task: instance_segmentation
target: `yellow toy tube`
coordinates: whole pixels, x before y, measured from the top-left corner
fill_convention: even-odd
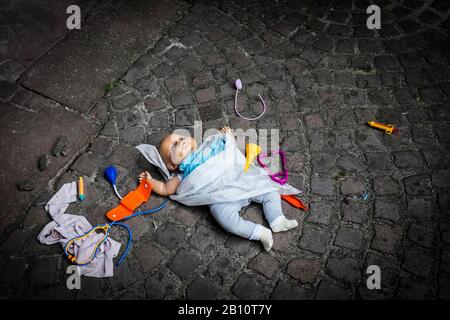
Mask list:
[[[389,124],[384,124],[373,121],[369,121],[368,124],[370,126],[378,129],[383,130],[388,134],[391,134],[396,132],[397,131],[398,131],[393,125]]]
[[[78,183],[78,188],[79,198],[82,202],[85,198],[84,187],[83,177],[81,176],[80,175]]]

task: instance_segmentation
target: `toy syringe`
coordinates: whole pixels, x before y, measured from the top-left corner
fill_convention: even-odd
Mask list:
[[[82,202],[85,198],[84,187],[83,178],[81,175],[79,178],[78,185],[79,198]]]
[[[379,129],[383,130],[388,134],[396,133],[398,130],[393,125],[389,124],[386,125],[384,124],[373,121],[369,121],[368,124],[370,126]]]

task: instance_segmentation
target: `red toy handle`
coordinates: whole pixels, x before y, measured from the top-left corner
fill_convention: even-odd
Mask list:
[[[307,206],[297,197],[293,195],[281,195],[281,198],[293,206],[302,210],[307,211],[309,210]]]

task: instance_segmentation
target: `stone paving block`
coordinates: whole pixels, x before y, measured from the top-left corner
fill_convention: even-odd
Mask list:
[[[400,183],[395,180],[389,176],[381,176],[379,177],[375,177],[373,181],[373,185],[375,193],[380,196],[385,195],[398,195],[401,193],[402,189]]]
[[[344,101],[347,105],[354,106],[362,106],[367,105],[368,99],[368,95],[367,95],[366,91],[361,90],[349,89],[344,89]]]
[[[31,283],[38,285],[49,285],[57,283],[58,277],[59,261],[60,257],[43,257],[39,259],[35,259],[31,265],[30,278]]]
[[[401,238],[401,229],[398,227],[392,227],[385,225],[376,224],[374,227],[375,231],[375,235],[372,241],[371,248],[380,252],[390,254],[394,254]]]
[[[140,127],[130,127],[132,128],[127,128],[119,131],[119,136],[122,141],[129,144],[136,145],[140,144],[144,139],[145,135],[145,131],[144,128]]]
[[[309,298],[308,292],[304,289],[296,285],[294,285],[284,281],[279,281],[270,296],[270,299],[277,300],[305,300]]]
[[[366,190],[367,189],[367,185],[363,178],[357,177],[345,177],[341,182],[340,190],[341,190],[342,195],[359,195],[363,194]]]
[[[134,93],[133,92],[129,92],[124,95],[116,97],[113,98],[112,103],[113,107],[118,110],[128,110],[132,108],[137,105],[139,101],[139,97]]]
[[[7,100],[11,99],[14,95],[20,88],[19,86],[14,83],[5,81],[0,81],[0,98]]]
[[[217,277],[222,284],[226,282],[238,269],[235,262],[229,256],[225,255],[217,255],[214,259],[208,266],[208,271],[210,275]]]
[[[434,214],[434,202],[432,198],[422,197],[412,197],[412,198],[408,200],[407,208],[408,214],[414,217],[420,221],[425,220],[431,220],[431,219]]]
[[[149,112],[157,111],[158,110],[164,109],[166,108],[166,104],[164,100],[161,97],[157,96],[155,97],[149,97],[145,99],[144,104],[146,108]]]
[[[326,249],[330,236],[328,230],[323,228],[320,229],[314,228],[309,225],[305,225],[299,246],[304,249],[309,250],[313,252],[320,253],[325,253]]]
[[[139,262],[140,262],[140,266],[144,269],[145,272],[151,271],[155,266],[159,265],[163,258],[163,256],[161,252],[154,244],[150,243],[150,244],[145,245],[140,248],[136,250],[134,254]]]
[[[420,99],[425,103],[428,104],[434,103],[438,103],[443,100],[443,96],[439,89],[435,87],[425,87],[427,88],[418,89]]]
[[[155,78],[148,76],[139,80],[134,84],[134,88],[138,90],[141,94],[143,96],[149,95],[153,95],[159,92],[159,87],[157,82]]]
[[[315,299],[320,300],[345,300],[350,299],[351,295],[348,291],[326,280],[322,280],[319,284],[317,291],[317,293]]]
[[[450,188],[450,170],[444,169],[433,173],[432,178],[432,185],[436,187],[445,188]]]
[[[430,250],[422,248],[418,246],[412,246],[407,248],[404,257],[402,266],[405,270],[423,278],[427,279],[430,274],[432,266],[432,256]]]
[[[330,203],[321,202],[317,202],[315,201],[310,204],[309,208],[310,210],[308,215],[306,219],[307,222],[310,222],[320,224],[328,225],[330,224],[333,213],[335,211],[332,204]]]
[[[369,217],[364,203],[365,202],[361,201],[350,200],[345,203],[345,202],[342,204],[343,218],[345,220],[360,224],[364,224],[368,221]]]
[[[313,171],[313,172],[322,173],[328,174],[333,171],[334,165],[333,159],[331,157],[325,156],[321,156],[311,159],[311,163]]]
[[[328,258],[327,263],[325,269],[327,274],[339,281],[350,284],[357,280],[360,276],[361,270],[360,272],[361,264],[359,260],[355,258],[338,254],[340,255],[333,255]]]
[[[425,158],[428,165],[430,166],[439,167],[443,167],[448,166],[449,162],[447,159],[445,154],[441,151],[437,149],[432,149],[428,150],[422,150],[422,152]]]
[[[409,300],[419,300],[430,299],[431,297],[428,287],[422,283],[418,281],[412,277],[402,277],[399,282],[397,293],[397,297],[402,299]]]
[[[434,243],[434,233],[433,228],[427,225],[417,224],[413,224],[409,226],[407,235],[409,240],[419,245],[420,246],[427,248],[432,248],[432,247]]]
[[[219,103],[214,103],[214,102],[210,105],[202,106],[198,108],[199,112],[200,118],[203,121],[209,121],[223,118],[223,107],[224,106]]]
[[[387,220],[395,223],[399,221],[401,217],[400,210],[399,201],[397,200],[383,199],[377,199],[375,200],[374,209],[374,217],[377,218],[385,219]]]
[[[181,227],[173,223],[168,223],[165,228],[159,228],[155,235],[155,241],[169,249],[173,249],[177,247],[185,238],[186,234],[185,230]]]
[[[200,263],[199,259],[191,250],[181,249],[175,256],[168,266],[170,269],[182,279],[187,279],[191,275],[201,262]]]
[[[27,239],[25,230],[14,230],[2,244],[0,247],[0,252],[3,256],[7,256],[12,255],[18,250],[22,250],[22,246],[25,244],[26,240]]]
[[[354,156],[350,155],[345,155],[339,157],[336,162],[336,167],[343,170],[347,172],[354,173],[362,171],[364,168],[360,161]]]
[[[239,277],[235,283],[232,288],[232,293],[241,299],[246,300],[254,300],[261,299],[263,294],[262,290],[262,286],[260,282],[253,276],[245,273],[242,273]]]
[[[288,250],[288,249],[293,243],[295,238],[296,240],[298,236],[291,232],[281,232],[279,233],[274,233],[272,234],[273,238],[273,244],[272,249],[276,251],[284,252]]]
[[[355,228],[341,227],[340,227],[337,233],[334,244],[338,246],[356,250],[360,250],[362,247],[364,243],[364,232],[361,230]]]
[[[314,283],[317,276],[321,268],[321,260],[311,259],[297,258],[290,261],[287,267],[286,273],[295,279],[299,280],[304,283]]]
[[[208,213],[200,210],[192,210],[191,208],[181,205],[176,208],[174,215],[177,220],[186,225],[190,227],[192,227],[196,224],[198,220],[202,218],[202,216]]]
[[[248,240],[237,237],[231,237],[226,241],[225,246],[228,248],[242,256],[244,256],[250,252],[255,251],[251,249],[257,248],[256,247],[256,243]]]
[[[441,274],[439,278],[439,298],[447,300],[450,299],[450,289],[449,291],[450,285],[450,275],[446,274]]]
[[[26,259],[22,258],[15,259],[10,259],[6,265],[6,267],[2,269],[0,276],[0,282],[4,288],[8,285],[16,283],[23,277],[25,273],[29,266],[27,263]]]
[[[313,175],[311,179],[311,192],[318,195],[331,196],[335,194],[334,179],[329,177],[318,175]]]
[[[362,149],[367,150],[376,150],[381,148],[383,144],[382,145],[382,141],[380,138],[380,134],[374,130],[367,130],[361,131],[363,130],[357,130],[355,134],[356,140],[356,142]]]
[[[443,249],[440,255],[440,270],[449,273],[450,271],[450,252],[449,247],[447,247]]]
[[[97,137],[92,143],[90,148],[89,150],[92,154],[102,156],[104,157],[109,155],[111,153],[113,144],[111,141],[103,137]]]
[[[431,145],[435,144],[436,140],[434,135],[430,129],[419,125],[420,126],[415,126],[411,128],[411,137],[414,142],[421,145]]]
[[[417,103],[416,97],[414,92],[411,90],[407,88],[399,88],[394,90],[394,94],[396,99],[399,104],[413,104],[413,105]]]
[[[194,280],[189,286],[186,290],[186,298],[192,300],[210,300],[215,298],[219,290],[215,286],[205,279],[199,276],[194,279]]]
[[[175,282],[168,276],[167,272],[160,271],[148,279],[145,286],[147,298],[154,299],[164,299],[169,295],[173,294],[176,288]]]
[[[97,169],[101,162],[101,158],[95,155],[87,153],[84,153],[70,168],[73,170],[81,174],[89,177],[93,175],[96,169]]]
[[[196,98],[198,103],[206,103],[216,99],[217,95],[216,91],[215,91],[214,87],[208,87],[210,88],[202,89],[196,92]]]
[[[184,109],[186,110],[181,110],[176,113],[175,116],[175,124],[178,126],[186,126],[193,125],[195,120],[199,120],[196,111],[193,109]]]
[[[431,192],[428,179],[424,176],[423,175],[421,176],[414,176],[408,177],[403,180],[405,187],[406,193],[410,195],[417,196],[419,196],[431,194]]]
[[[205,225],[198,227],[194,233],[189,240],[193,247],[202,252],[204,252],[206,248],[210,246],[213,247],[225,241],[223,232],[209,226],[203,226]]]
[[[248,268],[252,269],[269,279],[271,278],[278,268],[279,263],[278,262],[275,258],[265,253],[260,253],[260,254],[250,261],[248,265]]]
[[[440,223],[439,227],[441,236],[444,242],[449,243],[450,243],[450,224],[448,223]]]
[[[393,162],[390,158],[389,154],[381,152],[372,152],[368,153],[365,153],[365,154],[367,161],[367,166],[368,170],[372,172],[377,171],[391,170],[394,167]]]
[[[414,168],[420,166],[420,161],[419,157],[416,152],[408,151],[402,151],[400,152],[395,152],[393,153],[394,159],[396,166],[400,169],[409,169]]]

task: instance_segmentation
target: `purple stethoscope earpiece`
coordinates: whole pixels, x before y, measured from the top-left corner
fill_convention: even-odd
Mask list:
[[[238,79],[235,81],[235,85],[236,89],[241,90],[242,88],[242,83],[240,79]]]
[[[235,110],[238,115],[242,118],[246,120],[256,120],[260,118],[265,112],[266,110],[266,106],[264,101],[261,96],[261,95],[258,94],[259,97],[262,102],[264,108],[263,109],[263,110],[259,116],[252,118],[248,118],[241,115],[237,109],[237,99],[239,90],[243,89],[242,88],[242,81],[239,79],[238,78],[235,82],[236,91],[235,98]]]

